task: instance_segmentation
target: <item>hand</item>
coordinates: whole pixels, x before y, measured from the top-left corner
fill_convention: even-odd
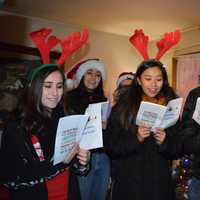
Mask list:
[[[78,143],[77,142],[73,148],[71,155],[68,157],[68,156],[64,159],[63,163],[68,164],[69,164],[74,157],[79,151],[80,148]]]
[[[159,145],[163,143],[166,137],[166,132],[164,130],[160,129],[156,129],[155,134],[154,132],[153,136],[155,139],[157,144]]]
[[[77,157],[79,161],[80,164],[83,165],[87,165],[88,161],[89,163],[91,153],[90,152],[89,150],[82,149],[80,148],[78,152]]]
[[[143,142],[146,138],[150,136],[150,127],[144,126],[139,126],[138,128],[137,137],[140,142]]]

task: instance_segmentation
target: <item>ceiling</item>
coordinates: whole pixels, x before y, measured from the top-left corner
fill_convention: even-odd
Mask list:
[[[91,29],[122,35],[131,35],[134,29],[144,28],[146,34],[150,35],[151,39],[160,37],[163,33],[179,29],[183,32],[192,29],[198,28],[200,24],[200,0],[152,0],[154,1],[146,0],[53,0],[6,0],[4,5],[3,10],[26,16],[35,17],[61,22],[69,25],[82,26],[86,26]]]

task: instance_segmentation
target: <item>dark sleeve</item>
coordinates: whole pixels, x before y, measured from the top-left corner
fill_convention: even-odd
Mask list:
[[[197,98],[200,97],[200,88],[199,88],[190,92],[186,100],[186,102],[184,108],[181,126],[183,136],[184,144],[184,150],[185,154],[200,154],[200,126],[197,122],[192,119],[193,114],[195,109]]]
[[[105,135],[104,143],[106,151],[111,157],[116,158],[114,157],[128,156],[129,154],[136,153],[140,149],[140,145],[141,145],[138,140],[136,135],[137,131],[137,127],[136,126],[131,130],[125,130],[121,125],[119,119],[119,113],[114,110],[116,109],[113,109],[109,118]]]
[[[180,126],[180,122],[179,120],[176,124],[170,127],[165,130],[166,132],[166,137],[164,141],[160,146],[159,144],[159,152],[163,154],[166,158],[171,160],[181,158],[179,157],[183,156],[183,141],[182,134]]]
[[[70,168],[71,172],[79,176],[86,176],[89,172],[91,168],[91,159],[86,165],[82,165],[80,164],[78,159],[76,158],[78,157],[73,157],[75,158],[71,161],[70,166]]]
[[[10,129],[6,127],[2,135],[1,147],[0,152],[0,158],[1,162],[0,167],[0,178],[1,182],[5,181],[6,179],[10,179],[15,177],[13,166],[18,156],[17,153],[17,149],[16,144],[14,138],[12,138],[12,131],[13,133],[16,129],[13,125]]]
[[[68,191],[69,191],[68,195],[68,199],[71,200],[80,200],[81,198],[80,194],[80,190],[78,182],[78,179],[76,175],[70,170],[69,183],[69,187]]]
[[[0,151],[0,157],[1,161],[0,168],[0,181],[9,187],[14,188],[30,187],[45,181],[47,179],[52,179],[57,172],[61,172],[63,169],[68,167],[68,165],[64,165],[63,163],[53,166],[51,162],[47,161],[40,161],[37,155],[32,147],[32,142],[30,145],[27,139],[22,133],[22,129],[18,127],[18,125],[14,123],[10,123],[6,128],[3,133],[2,138],[2,145]],[[28,133],[23,133],[26,135]]]

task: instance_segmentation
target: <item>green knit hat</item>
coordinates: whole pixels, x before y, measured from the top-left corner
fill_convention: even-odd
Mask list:
[[[59,65],[55,64],[51,63],[53,64],[44,64],[37,67],[32,70],[28,78],[28,82],[31,83],[32,83],[32,82],[39,73],[41,71],[44,69],[54,67],[59,67]]]

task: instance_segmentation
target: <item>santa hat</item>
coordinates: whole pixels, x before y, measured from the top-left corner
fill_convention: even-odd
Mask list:
[[[131,72],[122,72],[119,76],[117,82],[117,87],[119,87],[119,86],[123,81],[128,79],[133,80],[135,78],[135,74]]]
[[[68,90],[70,90],[78,86],[82,78],[86,72],[90,69],[95,69],[99,71],[100,71],[101,75],[103,80],[107,79],[106,78],[105,66],[103,62],[98,59],[87,59],[77,64],[69,70],[66,74],[66,82]]]

